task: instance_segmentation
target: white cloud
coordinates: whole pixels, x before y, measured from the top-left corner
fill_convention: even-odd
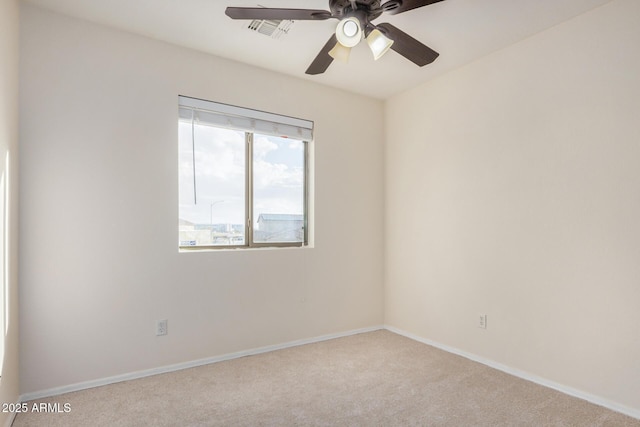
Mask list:
[[[253,150],[254,158],[260,159],[264,159],[267,155],[270,152],[278,149],[278,145],[274,142],[270,140],[266,137],[256,137],[253,146]]]

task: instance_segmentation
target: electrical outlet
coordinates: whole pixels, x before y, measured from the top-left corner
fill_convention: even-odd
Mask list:
[[[484,329],[488,328],[487,327],[487,315],[485,314],[479,314],[478,320],[479,319],[478,327]]]
[[[158,320],[156,324],[156,336],[160,336],[167,335],[168,333],[168,320],[164,319],[166,320]]]

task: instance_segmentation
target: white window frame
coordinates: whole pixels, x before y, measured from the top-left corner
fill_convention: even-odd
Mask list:
[[[313,138],[313,125],[312,121],[282,115],[183,96],[179,96],[179,120],[194,120],[195,115],[200,114],[211,126],[244,131],[246,148],[245,153],[245,240],[243,245],[181,245],[178,238],[180,251],[193,251],[215,249],[240,249],[274,247],[303,247],[309,245],[309,146]],[[255,133],[273,136],[282,136],[303,142],[304,151],[303,156],[304,161],[303,184],[303,241],[289,242],[254,242],[254,222],[253,201],[253,137]]]

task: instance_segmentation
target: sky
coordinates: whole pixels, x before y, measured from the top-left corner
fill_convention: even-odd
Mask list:
[[[245,137],[244,132],[201,125],[194,125],[195,139],[195,201],[194,197],[194,162],[191,123],[181,122],[179,124],[179,202],[180,218],[198,224],[243,224],[245,215]],[[254,227],[259,215],[263,213],[296,214],[303,214],[304,178],[304,143],[296,140],[255,134],[254,138],[253,163],[254,183]]]

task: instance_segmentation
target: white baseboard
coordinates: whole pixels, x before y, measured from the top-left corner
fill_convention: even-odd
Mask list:
[[[302,339],[279,344],[261,347],[233,353],[171,365],[114,376],[100,379],[82,382],[35,392],[26,393],[20,396],[19,402],[24,402],[32,400],[55,396],[63,394],[130,380],[137,379],[159,374],[172,372],[195,367],[234,359],[298,346],[308,344],[384,329],[383,325],[351,330],[339,333],[324,335],[306,339]]]
[[[304,339],[237,352],[156,368],[145,370],[89,381],[24,394],[20,396],[19,403],[23,402],[106,385],[145,377],[209,364],[308,344],[384,329],[417,341],[463,357],[509,374],[587,401],[640,420],[640,411],[597,396],[499,363],[419,336],[388,325],[381,325]],[[10,426],[13,421],[15,414],[6,425]]]
[[[606,399],[538,376],[527,372],[516,369],[482,357],[427,339],[385,324],[385,329],[395,333],[417,341],[463,357],[528,381],[556,390],[565,394],[585,400],[589,402],[629,416],[640,420],[640,410],[631,408]]]

